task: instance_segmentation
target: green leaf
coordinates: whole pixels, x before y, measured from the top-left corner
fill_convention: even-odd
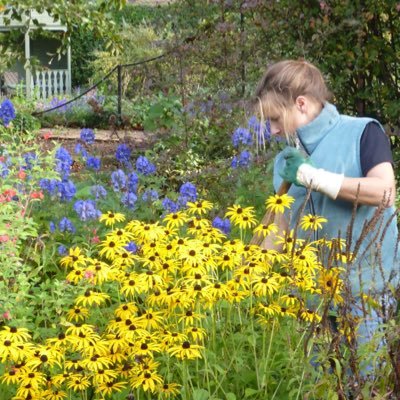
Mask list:
[[[231,392],[230,392],[226,394],[226,400],[235,400],[237,399],[235,394]]]
[[[193,390],[192,396],[193,400],[208,400],[210,397],[210,395],[208,391],[204,389],[197,389],[199,388]]]

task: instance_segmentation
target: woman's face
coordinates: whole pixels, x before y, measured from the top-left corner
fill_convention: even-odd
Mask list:
[[[311,101],[307,97],[299,96],[294,104],[287,108],[278,110],[272,110],[272,111],[269,117],[271,130],[271,134],[285,138],[286,136],[295,134],[296,130],[301,127],[306,125],[310,122],[320,113],[322,106],[318,103]]]

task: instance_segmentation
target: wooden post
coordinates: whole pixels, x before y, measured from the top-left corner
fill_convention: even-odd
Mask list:
[[[32,94],[31,78],[32,78],[30,59],[30,29],[29,27],[25,33],[25,60],[26,58],[25,67],[25,75],[26,95],[29,99],[30,98]]]

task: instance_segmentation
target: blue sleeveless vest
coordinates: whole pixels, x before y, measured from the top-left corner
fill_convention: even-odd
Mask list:
[[[363,177],[360,162],[360,140],[366,124],[374,120],[367,118],[358,118],[340,115],[332,104],[327,103],[321,112],[313,121],[297,130],[299,140],[315,166],[336,173],[343,174],[347,177]],[[376,292],[382,290],[386,282],[397,283],[400,261],[400,254],[397,244],[398,239],[397,220],[394,207],[385,208],[375,226],[362,241],[358,251],[356,260],[347,266],[353,293],[365,292]],[[309,213],[325,217],[329,220],[317,233],[319,239],[346,238],[348,228],[352,220],[354,204],[339,199],[333,200],[319,192],[312,192],[310,200],[305,205],[303,214]],[[377,207],[358,205],[353,225],[352,233],[351,250],[354,250],[358,240],[363,233],[364,224],[371,220],[376,213]],[[287,193],[295,198],[295,202],[288,215],[290,227],[294,228],[306,196],[306,188],[293,185]],[[283,156],[280,152],[275,159],[274,172],[274,183],[275,191],[279,187],[282,181],[279,172],[283,170],[284,162]],[[298,228],[298,237],[302,237],[302,230]]]

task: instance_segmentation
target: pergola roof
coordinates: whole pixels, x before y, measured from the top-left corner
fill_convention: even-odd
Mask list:
[[[34,29],[37,28],[37,25],[33,23],[33,20],[37,20],[41,28],[45,30],[54,31],[65,31],[67,30],[66,26],[61,24],[60,21],[56,20],[46,12],[39,13],[33,9],[30,13],[30,17],[24,14],[23,13],[21,21],[13,19],[7,25],[4,20],[4,15],[2,12],[0,15],[0,31],[9,31],[13,29],[21,28],[28,25],[28,20],[30,29]]]

